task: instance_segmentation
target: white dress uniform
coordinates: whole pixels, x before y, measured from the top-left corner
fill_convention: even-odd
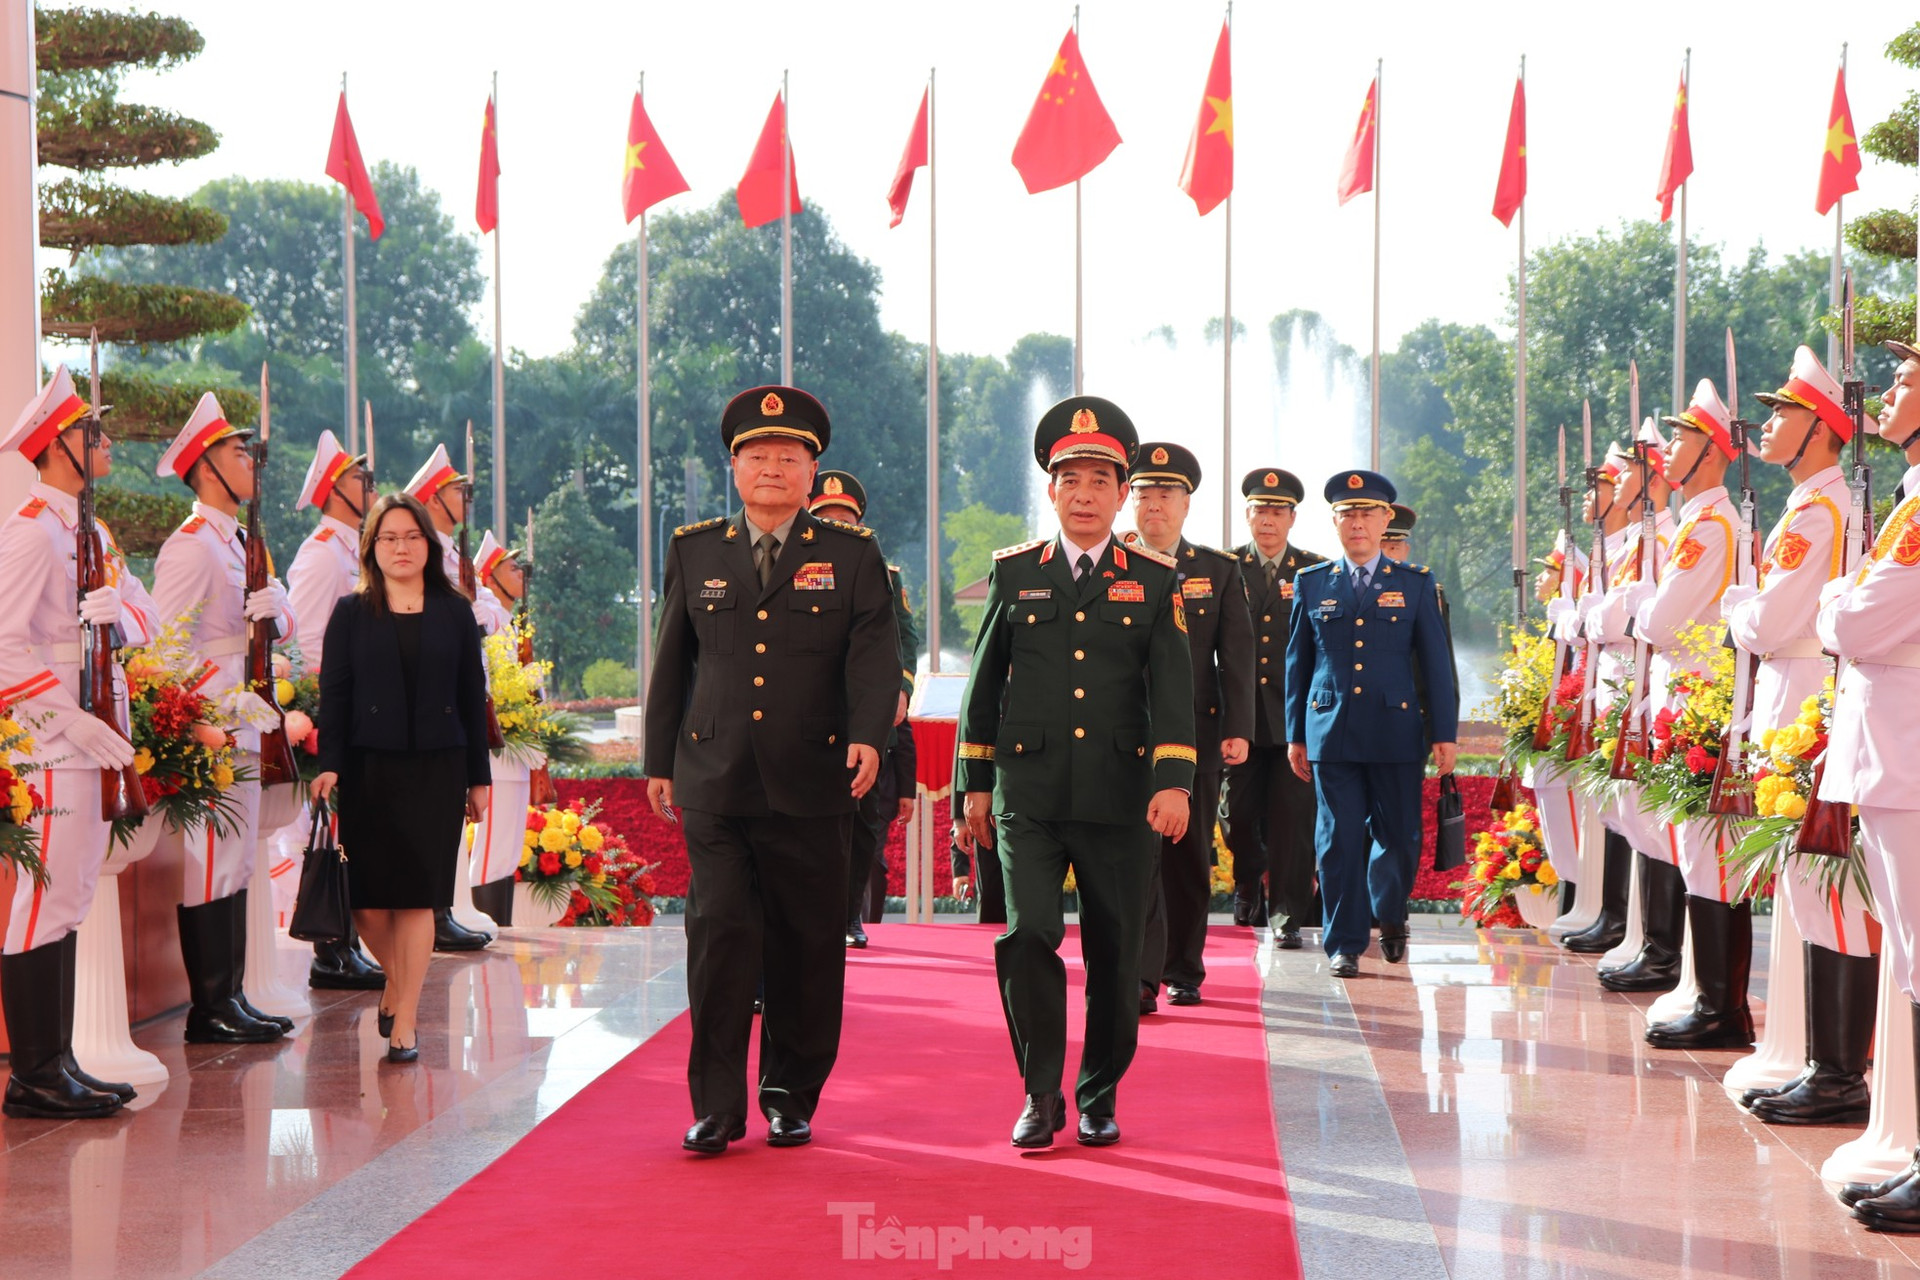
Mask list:
[[[154,598],[164,619],[170,622],[197,610],[187,641],[209,668],[200,692],[214,699],[244,681],[247,638],[243,609],[246,593],[245,551],[236,518],[196,501],[192,516],[167,538],[156,560]],[[201,831],[187,831],[183,905],[194,908],[245,890],[251,877],[260,797],[259,731],[244,727],[235,733],[237,752],[251,779],[236,783],[229,793],[235,805],[236,830],[224,836],[210,822]],[[284,602],[277,619],[282,635],[296,634],[295,614]]]
[[[1814,628],[1822,588],[1841,573],[1844,559],[1843,530],[1850,496],[1844,471],[1836,465],[1822,470],[1795,487],[1764,546],[1758,588],[1732,587],[1722,601],[1730,636],[1743,653],[1761,655],[1754,685],[1750,740],[1795,720],[1805,699],[1819,693],[1831,668]],[[1797,873],[1784,877],[1779,889],[1802,937],[1816,945],[1853,957],[1873,954],[1867,922],[1868,906],[1856,892],[1819,892],[1812,867],[1801,860]]]
[[[318,527],[303,540],[287,572],[287,586],[291,610],[299,626],[293,638],[307,673],[321,670],[325,629],[337,600],[355,591],[360,577],[359,531],[356,525],[322,514]]]
[[[506,629],[510,620],[510,612],[476,573],[476,594],[472,604],[474,617],[485,635],[494,635]],[[457,545],[453,536],[447,533],[437,533],[441,546],[444,566],[449,580],[458,585],[460,559]]]
[[[1823,645],[1842,658],[1820,799],[1858,806],[1863,847],[1895,978],[1909,999],[1920,1001],[1920,946],[1916,942],[1916,921],[1920,919],[1920,779],[1912,768],[1920,750],[1920,640],[1920,465],[1908,469],[1901,484],[1909,495],[1889,516],[1859,574],[1834,589],[1819,611],[1816,630]]]
[[[1632,594],[1642,575],[1642,522],[1635,518],[1619,536],[1620,542],[1608,561],[1608,591],[1593,597],[1583,612],[1585,633],[1603,646],[1595,684],[1595,724],[1599,723],[1617,699],[1613,685],[1624,680],[1631,666],[1636,643],[1627,632]],[[1634,851],[1658,860],[1678,863],[1668,826],[1638,804],[1639,790],[1628,786],[1617,799],[1603,807],[1603,822],[1628,840]],[[1670,510],[1664,505],[1656,513],[1655,544],[1652,550],[1654,581],[1657,585],[1666,567],[1675,522]],[[1650,706],[1658,707],[1665,694],[1657,664],[1651,664],[1653,681]]]
[[[34,740],[34,760],[60,762],[30,778],[50,811],[39,819],[42,857],[51,883],[41,887],[24,875],[16,880],[4,946],[6,954],[17,954],[58,941],[85,920],[108,848],[109,828],[101,813],[101,771],[65,739],[66,726],[86,714],[77,703],[80,666],[76,545],[78,499],[42,482],[29,489],[29,501],[0,524],[0,582],[6,582],[10,607],[0,611],[0,700]],[[107,582],[121,593],[121,629],[128,648],[151,640],[158,611],[143,585],[130,572],[106,528],[95,521],[107,553]],[[125,703],[124,679],[116,673],[116,698]]]

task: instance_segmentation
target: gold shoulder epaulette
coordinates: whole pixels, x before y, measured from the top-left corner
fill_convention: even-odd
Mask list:
[[[1193,544],[1193,549],[1217,557],[1230,563],[1236,562],[1239,558],[1235,552],[1218,548],[1203,544]]]
[[[1296,571],[1296,576],[1321,570],[1332,562],[1324,558],[1322,558],[1299,566]]]
[[[32,499],[23,506],[17,514],[30,519],[38,516],[49,505],[46,499],[36,497]]]
[[[180,531],[186,533],[196,533],[207,524],[204,517],[195,515],[183,523],[180,527]]]
[[[1431,572],[1430,568],[1426,565],[1407,562],[1403,566],[1406,570],[1428,576]]]
[[[313,535],[316,542],[323,543],[332,539],[336,535],[336,530],[331,526],[321,526]]]
[[[674,531],[673,536],[678,537],[694,532],[718,526],[726,522],[726,517],[718,516],[703,521],[677,527]]]
[[[1129,549],[1132,553],[1136,554],[1170,569],[1177,568],[1177,562],[1174,557],[1158,551],[1147,545],[1143,540],[1131,545]]]
[[[821,526],[864,539],[871,539],[873,535],[871,529],[865,526],[850,523],[826,518],[815,517],[815,522]]]
[[[1039,548],[1047,544],[1050,540],[1045,538],[1041,538],[999,549],[993,553],[993,560],[998,561]]]

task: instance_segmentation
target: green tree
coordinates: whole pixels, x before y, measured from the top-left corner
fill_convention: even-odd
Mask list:
[[[584,494],[573,485],[561,485],[539,504],[535,514],[536,558],[534,588],[537,656],[553,663],[556,688],[577,695],[586,671],[597,659],[610,658],[624,665],[635,651],[635,565],[631,555],[606,525],[596,518]]]
[[[1916,303],[1906,287],[1913,284],[1916,249],[1916,215],[1920,213],[1920,201],[1905,210],[1882,209],[1851,220],[1846,227],[1846,240],[1852,247],[1888,265],[1905,264],[1886,291],[1859,295],[1856,308],[1856,341],[1861,344],[1878,344],[1888,339],[1912,341],[1916,333]],[[1867,129],[1858,140],[1861,152],[1911,169],[1920,166],[1920,91],[1910,91],[1891,116]],[[1909,69],[1920,70],[1920,22],[1889,41],[1884,52],[1890,60]]]
[[[993,551],[1025,540],[1027,529],[1026,516],[996,511],[985,504],[978,502],[945,514],[942,521],[945,538],[952,548],[948,557],[949,591],[959,589],[987,575],[991,568]],[[951,642],[955,647],[970,648],[984,609],[978,605],[954,606]]]

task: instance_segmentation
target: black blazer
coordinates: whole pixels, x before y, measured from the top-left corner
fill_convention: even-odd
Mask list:
[[[407,751],[406,701],[397,634],[391,615],[374,613],[366,598],[357,593],[341,597],[328,620],[324,643],[326,659],[321,670],[320,769],[344,775],[348,749]],[[428,594],[424,606],[412,749],[419,751],[465,748],[468,786],[491,785],[486,714],[487,687],[484,660],[470,603],[460,596]]]

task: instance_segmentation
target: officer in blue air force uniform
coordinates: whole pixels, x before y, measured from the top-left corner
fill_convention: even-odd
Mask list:
[[[1296,774],[1315,783],[1318,805],[1316,844],[1326,921],[1323,942],[1334,977],[1357,976],[1357,956],[1369,943],[1369,912],[1380,921],[1382,957],[1394,964],[1405,958],[1407,899],[1419,855],[1421,787],[1429,741],[1415,684],[1417,672],[1427,689],[1433,755],[1440,774],[1451,773],[1457,749],[1457,714],[1454,679],[1434,582],[1425,566],[1393,562],[1380,552],[1396,495],[1392,482],[1370,470],[1337,473],[1324,488],[1344,554],[1298,571],[1287,663],[1287,723],[1290,761]]]

